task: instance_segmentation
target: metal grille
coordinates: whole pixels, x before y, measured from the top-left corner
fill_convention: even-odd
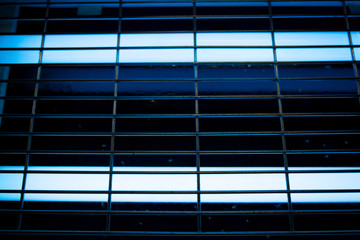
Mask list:
[[[1,235],[10,238],[56,239],[66,237],[77,239],[148,238],[233,238],[244,237],[260,239],[307,238],[333,238],[352,239],[359,235],[360,167],[358,62],[360,55],[359,1],[85,1],[2,1],[0,25],[1,122],[0,173]]]

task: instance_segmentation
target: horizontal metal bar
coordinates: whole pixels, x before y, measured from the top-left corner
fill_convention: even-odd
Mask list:
[[[205,190],[201,191],[193,190],[184,191],[186,190],[176,191],[160,191],[142,190],[144,191],[139,190],[135,191],[136,190],[128,190],[124,191],[118,190],[80,190],[82,191],[76,190],[0,190],[1,193],[24,193],[22,194],[31,193],[45,193],[49,194],[53,193],[62,194],[60,193],[66,194],[64,193],[72,194],[76,193],[77,194],[265,194],[270,193],[268,194],[279,193],[347,193],[360,192],[360,189],[319,189],[317,190],[218,190],[210,191]]]

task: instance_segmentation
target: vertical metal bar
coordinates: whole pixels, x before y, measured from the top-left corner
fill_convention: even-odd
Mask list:
[[[196,45],[197,47],[197,35],[196,14],[196,3],[194,0],[193,5],[193,33],[194,55],[194,76],[195,98],[195,120],[196,142],[196,159],[197,181],[197,212],[198,210],[197,219],[197,228],[198,232],[202,232],[202,228],[201,217],[202,217],[201,210],[201,194],[199,193],[201,189],[200,180],[200,155],[199,153],[200,149],[199,128],[199,115],[198,94],[198,83],[197,78],[198,80],[197,50]]]
[[[30,122],[29,131],[28,142],[27,146],[26,159],[24,166],[24,171],[22,185],[21,190],[22,192],[20,196],[20,211],[24,209],[24,199],[27,177],[27,172],[29,164],[30,159],[31,145],[32,141],[34,124],[36,109],[37,100],[38,94],[39,82],[41,74],[42,67],[41,65],[45,40],[45,35],[47,26],[49,10],[49,5],[50,1],[48,0],[47,0],[46,5],[46,9],[44,21],[44,25],[42,34],[41,43],[39,54],[39,59],[37,68],[37,72],[34,93],[34,97],[32,106]],[[23,215],[21,212],[19,215],[17,229],[21,231],[21,227]]]
[[[342,0],[344,15],[346,26],[346,30],[347,32],[350,45],[351,52],[353,63],[352,62],[354,74],[357,79],[356,81],[357,87],[357,91],[359,95],[360,93],[360,88],[359,75],[358,68],[356,63],[355,52],[352,39],[350,26],[348,16],[349,13],[347,11],[346,4],[345,0]],[[359,98],[359,102],[360,104],[360,100]]]
[[[119,0],[119,19],[117,35],[118,40],[117,38],[116,59],[115,72],[114,93],[113,107],[112,126],[111,145],[110,152],[111,150],[110,158],[109,187],[108,191],[109,190],[107,206],[108,214],[107,216],[106,231],[110,231],[111,229],[111,210],[112,210],[111,206],[112,192],[111,194],[112,189],[112,185],[114,161],[115,141],[116,126],[116,122],[117,100],[117,91],[119,75],[119,58],[120,36],[121,30],[122,8],[122,2],[123,1]]]
[[[283,114],[280,89],[279,78],[278,65],[276,51],[275,35],[274,31],[275,31],[274,27],[272,11],[272,6],[271,1],[268,2],[269,6],[269,15],[271,31],[272,45],[273,49],[274,61],[274,68],[277,90],[279,114],[280,125],[281,129],[281,134],[282,144],[283,156],[285,175],[286,186],[288,203],[288,207],[290,211],[289,216],[290,231],[294,231],[294,223],[292,211],[293,211],[292,206],[291,196],[290,189],[290,182],[288,168],[288,164],[286,150],[286,139],[284,133],[285,129],[284,125]]]

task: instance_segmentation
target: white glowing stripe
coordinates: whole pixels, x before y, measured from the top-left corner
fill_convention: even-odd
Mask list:
[[[119,50],[119,63],[139,63],[143,62],[146,63],[153,62],[157,63],[168,62],[194,62],[194,49],[174,49],[139,49]]]
[[[200,176],[201,190],[209,190],[213,191],[226,190],[286,190],[285,174],[204,174]]]
[[[80,190],[108,190],[109,178],[109,174],[49,174],[31,174],[27,174],[27,178],[25,190]]]
[[[111,198],[112,202],[156,202],[169,203],[173,202],[190,203],[196,203],[197,201],[197,195],[195,194],[112,194]]]
[[[349,45],[349,38],[347,32],[278,32],[274,34],[275,38],[275,42],[276,46],[307,46],[316,45],[323,46],[336,45],[343,46]]]
[[[161,174],[157,175],[153,174],[114,174],[113,179],[112,186],[113,190],[131,191],[135,190],[144,191],[196,191],[197,187],[197,178],[195,174]]]
[[[120,40],[120,47],[175,47],[164,49],[120,49],[119,54],[119,63],[133,63],[194,62],[194,49],[180,48],[185,46],[194,47],[194,33],[143,33],[141,34],[121,34],[119,38],[118,34],[57,34],[45,35],[44,47],[61,48],[78,48],[78,50],[44,50],[42,63],[46,64],[59,63],[115,63],[116,59],[118,38]],[[267,32],[257,32],[231,33],[197,33],[197,46],[215,46],[219,48],[197,48],[197,62],[274,62],[273,49],[239,48],[220,48],[222,46],[272,46],[271,34]],[[347,32],[275,32],[275,46],[326,46],[323,48],[299,48],[293,49],[289,48],[276,50],[277,60],[281,62],[288,61],[352,61],[350,48],[333,48],[325,47],[330,45],[339,46],[349,46],[349,37]],[[0,63],[7,64],[35,64],[39,62],[39,50],[0,50]],[[2,35],[0,39],[0,48],[39,48],[41,44],[41,35]],[[352,44],[360,44],[360,34],[357,30],[351,33]],[[79,50],[86,47],[109,47],[115,49],[109,50]],[[359,48],[355,48],[355,61],[360,59]]]
[[[116,60],[116,50],[44,50],[43,53],[42,63],[114,63]]]
[[[201,202],[210,203],[285,203],[288,201],[287,196],[286,194],[202,194],[201,197]]]
[[[290,188],[294,190],[302,190],[325,189],[360,189],[360,173],[293,173],[289,174],[290,182]]]
[[[271,33],[258,33],[253,33],[197,33],[197,45],[200,46],[272,46],[272,42]]]
[[[78,167],[60,166],[56,167],[46,166],[30,166],[29,165],[28,170],[33,171],[72,171],[85,171],[83,172],[90,171],[105,171],[103,172],[109,171],[110,167]]]
[[[343,203],[350,202],[359,203],[360,201],[360,193],[292,193],[291,195],[291,199],[293,203],[302,203],[306,202],[317,203],[325,203],[323,202],[330,203]]]
[[[176,173],[149,174],[148,171],[195,171],[193,167],[116,167],[116,171],[136,171],[144,172],[140,174],[124,173],[126,174],[114,173],[112,180],[112,190],[129,191],[149,191],[149,194],[113,194],[113,201],[120,202],[196,202],[196,194],[180,194],[176,191],[197,191],[197,174],[188,174]],[[50,171],[52,170],[85,171],[81,173],[27,173],[27,178],[25,190],[75,190],[80,192],[75,194],[25,194],[25,201],[105,201],[107,194],[81,194],[82,190],[109,191],[109,179],[110,175],[105,172],[100,174],[86,174],[85,172],[99,168],[97,167],[34,167],[34,169]],[[200,190],[204,191],[279,190],[286,190],[285,173],[270,173],[240,174],[236,173],[218,174],[200,174]],[[327,173],[289,173],[290,183],[290,190],[320,190],[343,189],[347,190],[360,189],[360,173],[355,172],[345,173]],[[286,194],[247,194],[202,194],[201,198],[202,202],[286,202]],[[314,194],[304,193],[292,193],[293,202],[360,202],[360,193],[318,193]],[[0,173],[0,190],[22,190],[23,173]],[[265,167],[204,167],[200,171],[271,171],[283,168]],[[360,167],[291,167],[291,170],[299,171],[322,170],[360,170]],[[0,193],[0,201],[19,201],[19,193]],[[172,194],[151,194],[150,191],[175,191]],[[16,166],[4,166],[1,170],[13,170]]]
[[[65,35],[46,35],[45,39],[44,48],[74,48],[95,47],[117,47],[117,39],[118,39],[116,34],[67,34]]]
[[[196,167],[114,167],[113,170],[116,171],[126,171],[124,172],[131,171],[136,171],[147,172],[151,171],[158,172],[173,172],[178,171],[191,172],[196,171]]]
[[[120,46],[125,47],[132,47],[155,46],[193,46],[194,42],[192,33],[163,33],[159,34],[120,34]]]
[[[32,193],[28,193],[24,195],[24,200],[27,201],[52,201],[73,202],[79,202],[77,201],[86,202],[107,202],[108,200],[108,195],[106,194],[41,194],[37,193],[33,194]]]
[[[352,56],[350,48],[288,48],[286,49],[276,49],[277,60],[280,62],[284,62],[299,61],[299,62],[306,61],[314,62],[315,61],[352,61]]]
[[[198,62],[270,62],[274,61],[273,50],[269,48],[260,49],[252,48],[227,48],[229,49],[221,48],[204,48],[202,49],[197,49],[197,58]]]

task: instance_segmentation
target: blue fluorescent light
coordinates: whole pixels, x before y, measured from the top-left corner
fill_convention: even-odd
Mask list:
[[[120,34],[120,47],[126,47],[159,46],[194,46],[193,35],[192,33],[162,33],[158,34]]]
[[[290,48],[286,49],[276,49],[277,59],[279,62],[296,61],[300,62],[303,61],[352,61],[352,57],[351,53],[350,48],[294,48]]]
[[[23,178],[23,174],[19,173],[1,173],[0,176],[0,190],[21,190],[22,186]]]
[[[290,188],[293,190],[305,190],[328,189],[360,189],[360,173],[289,173],[290,183]]]
[[[195,191],[197,188],[196,178],[197,180],[196,174],[161,174],[157,175],[153,174],[114,174],[113,177],[112,190],[127,190],[131,191],[138,190],[145,190],[168,191]]]
[[[40,48],[41,46],[41,42],[42,36],[40,35],[4,35],[0,36],[0,48]]]
[[[75,48],[98,47],[117,47],[117,34],[68,34],[66,35],[45,35],[45,42],[44,47],[55,48]]]
[[[351,32],[352,43],[355,45],[359,45],[360,43],[360,31],[356,31],[358,32]]]
[[[354,52],[355,58],[356,61],[360,61],[360,48],[354,48]]]
[[[28,170],[35,171],[85,171],[83,172],[90,171],[109,171],[110,167],[91,167],[87,166],[81,167],[76,166],[72,167],[68,166],[59,166],[55,167],[51,166],[30,166],[29,165]]]
[[[197,191],[197,174],[147,174],[146,171],[196,171],[195,167],[165,167],[161,168],[151,167],[115,167],[115,171],[139,171],[144,173],[138,174],[113,174],[113,190],[132,191],[136,190],[149,191],[174,191],[174,194],[112,194],[112,200],[116,202],[196,202],[196,194],[177,194],[176,191]],[[200,190],[206,191],[231,190],[286,190],[285,173],[229,174],[200,174]],[[25,190],[99,190],[108,191],[109,174],[47,173],[32,173],[28,172]],[[360,173],[290,173],[290,190],[360,189]],[[202,194],[201,198],[202,202],[255,202],[259,203],[282,202],[287,202],[286,194]],[[294,202],[360,202],[360,193],[297,193],[292,195]],[[95,201],[107,201],[107,194],[83,194],[79,193],[73,194],[31,194],[25,193],[25,201],[74,201],[78,202]],[[0,173],[0,190],[21,190],[23,173]],[[291,170],[302,170],[306,171],[313,170],[359,170],[359,167],[291,167]],[[0,201],[20,201],[19,193],[0,193]],[[257,170],[272,171],[274,167],[233,167],[232,171],[242,170],[247,171]],[[229,167],[202,167],[200,171],[226,171],[232,169]],[[46,171],[57,170],[64,170],[65,167],[45,167]],[[94,167],[80,167],[83,172],[93,170]],[[73,169],[69,167],[69,172],[81,169]],[[41,170],[41,168],[31,170]]]
[[[218,48],[213,48],[209,49],[205,48],[203,49],[197,49],[197,61],[200,62],[270,62],[274,61],[273,54],[273,49],[239,48],[224,49]]]
[[[200,46],[272,46],[272,39],[270,33],[249,33],[243,32],[245,33],[197,33],[197,45]]]
[[[194,49],[132,49],[130,50],[120,50],[119,57],[119,63],[140,63],[142,62],[147,63],[153,62],[151,63],[172,62],[194,62]]]
[[[0,193],[0,201],[20,201],[21,194],[19,193]]]
[[[291,199],[293,203],[304,203],[308,202],[315,203],[325,203],[323,202],[330,203],[337,203],[356,202],[360,202],[360,193],[291,193]]]
[[[0,51],[0,63],[9,64],[37,64],[39,61],[39,57],[40,51],[36,50],[35,51],[31,50],[14,50],[16,51],[10,50],[4,50]]]
[[[323,46],[332,45],[349,45],[349,41],[347,32],[275,32],[275,44],[278,46],[304,46],[319,45]]]
[[[171,202],[192,203],[196,203],[197,201],[197,194],[112,194],[111,199],[112,202],[161,202],[166,203]]]
[[[201,202],[208,203],[285,203],[288,201],[287,196],[286,194],[201,194]]]
[[[59,174],[51,174],[48,173],[44,174],[27,174],[27,178],[25,190],[29,190],[90,190],[108,190],[109,178],[109,174]]]
[[[26,193],[24,197],[25,202],[26,201],[51,201],[72,202],[107,202],[108,198],[108,194],[49,194],[43,193],[45,194],[33,193],[35,194],[30,193]]]
[[[286,190],[285,174],[204,174],[200,176],[201,190],[210,190],[214,191],[223,190]]]
[[[116,50],[45,50],[43,53],[42,63],[115,63],[116,59]]]

